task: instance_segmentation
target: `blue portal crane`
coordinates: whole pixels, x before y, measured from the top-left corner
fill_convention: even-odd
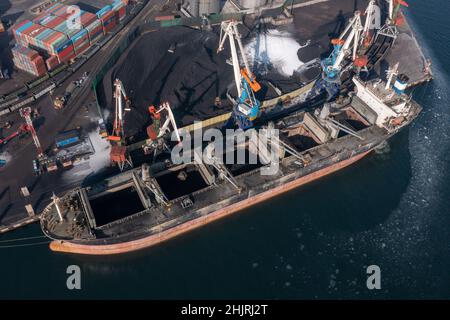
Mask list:
[[[229,21],[223,21],[221,24],[221,30],[219,47],[217,51],[218,53],[224,49],[224,44],[227,38],[229,39],[231,55],[235,81],[238,97],[233,108],[231,120],[241,129],[245,130],[254,126],[253,122],[258,118],[261,104],[256,98],[254,94],[262,88],[251,71],[245,54],[241,40],[241,36],[237,28],[237,21],[231,20]],[[236,43],[237,42],[243,63],[243,67],[240,66],[236,44]]]

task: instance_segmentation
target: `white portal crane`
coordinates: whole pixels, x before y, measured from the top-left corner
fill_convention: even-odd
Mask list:
[[[389,90],[393,81],[394,77],[396,77],[398,74],[399,67],[399,63],[396,63],[393,67],[388,69],[386,73],[387,73],[387,80],[385,88],[387,90]]]
[[[344,58],[347,56],[350,51],[349,50],[353,42],[352,55],[352,60],[355,60],[358,50],[359,46],[359,42],[361,35],[362,29],[363,31],[361,20],[361,11],[356,11],[354,16],[348,25],[339,38],[340,41],[343,41],[347,34],[348,33],[347,37],[343,44],[342,48],[333,66],[336,69],[340,67]]]
[[[332,81],[336,81],[339,77],[344,59],[351,54],[353,62],[356,59],[359,47],[361,35],[363,29],[361,21],[361,12],[357,10],[345,29],[341,34],[339,38],[331,40],[334,47],[334,49],[330,57],[326,59],[322,62],[323,70],[327,80]],[[353,43],[353,47],[350,51],[350,49]]]
[[[365,12],[365,22],[363,31],[361,39],[361,44],[368,46],[367,45],[369,41],[370,43],[370,31],[374,24],[374,19],[377,19],[376,15],[378,11],[377,10],[376,2],[375,0],[371,0]]]
[[[229,21],[223,21],[221,24],[221,29],[219,45],[217,53],[221,52],[224,48],[225,40],[229,39],[231,53],[235,82],[238,94],[240,97],[242,92],[241,83],[241,73],[239,60],[236,46],[236,42],[237,42],[241,56],[242,61],[245,69],[248,75],[252,74],[250,70],[248,62],[246,57],[244,53],[244,48],[241,40],[241,36],[237,28],[238,21],[231,20]]]
[[[156,111],[152,114],[159,114],[163,111],[167,111],[167,116],[164,123],[160,127],[160,129],[157,137],[159,138],[161,137],[168,132],[170,133],[171,131],[169,127],[170,123],[172,125],[172,129],[176,136],[178,142],[182,142],[180,137],[178,128],[172,111],[169,103],[168,102],[164,102],[157,111]]]
[[[114,84],[115,90],[113,96],[115,100],[115,117],[112,135],[108,137],[109,140],[114,141],[119,141],[123,140],[124,136],[124,111],[130,111],[130,102],[127,95],[125,90],[123,84],[120,79],[115,79]],[[125,109],[124,106],[124,100],[125,102]]]

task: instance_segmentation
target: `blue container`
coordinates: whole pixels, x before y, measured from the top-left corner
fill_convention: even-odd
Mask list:
[[[67,146],[78,142],[79,140],[79,138],[77,137],[71,137],[73,138],[64,139],[66,140],[61,140],[56,142],[56,145],[58,148],[62,148]]]
[[[110,11],[112,10],[112,6],[110,5],[108,5],[99,10],[96,14],[98,18],[100,18]]]
[[[60,133],[56,139],[56,146],[59,148],[67,147],[67,146],[78,143],[80,141],[79,132],[76,130],[71,130],[64,132]]]

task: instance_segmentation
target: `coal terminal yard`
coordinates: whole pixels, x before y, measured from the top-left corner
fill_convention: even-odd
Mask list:
[[[219,41],[219,30],[212,31],[200,30],[187,27],[173,27],[160,32],[151,32],[140,36],[122,56],[115,65],[105,76],[101,85],[98,90],[100,104],[113,119],[114,104],[112,90],[112,82],[117,78],[122,81],[132,102],[133,110],[126,115],[126,135],[131,136],[139,136],[149,122],[148,109],[150,105],[158,105],[163,102],[168,101],[172,107],[178,124],[182,126],[188,125],[197,120],[204,120],[231,111],[232,106],[225,95],[229,91],[235,97],[235,88],[232,67],[226,62],[230,55],[228,48],[218,54],[216,53]],[[302,85],[300,78],[298,74],[289,75],[283,74],[276,68],[272,66],[259,78],[263,88],[257,95],[260,100],[273,98],[278,95],[273,86],[286,93],[298,88]],[[255,33],[242,26],[243,43],[251,48]],[[303,75],[303,80],[310,81],[320,73],[316,67],[315,72],[309,71]],[[294,63],[300,64],[297,54],[294,50]],[[215,105],[216,96],[220,98],[220,106]],[[290,37],[287,32],[279,37]],[[173,54],[167,51],[173,47]],[[281,63],[290,63],[289,60]]]
[[[100,107],[100,117],[106,121],[107,134],[111,133],[114,121],[115,105],[113,94],[113,83],[115,79],[121,79],[131,102],[131,110],[125,113],[125,141],[130,145],[148,138],[145,128],[152,122],[147,108],[151,105],[158,106],[167,101],[172,107],[177,125],[181,127],[192,124],[195,120],[205,120],[230,112],[233,106],[226,94],[237,97],[230,57],[228,40],[222,52],[218,53],[220,25],[216,24],[211,29],[183,26],[148,28],[149,16],[155,16],[150,4],[140,17],[132,20],[133,26],[126,27],[122,34],[125,38],[137,28],[141,33],[127,48],[97,83],[97,96]],[[250,15],[244,16],[243,23],[238,26],[249,62],[263,89],[256,93],[258,100],[263,101],[287,94],[310,83],[320,76],[321,70],[318,62],[329,55],[332,48],[329,41],[341,33],[356,9],[363,10],[369,1],[332,0],[317,2],[300,1],[291,9],[293,18],[288,24],[275,25],[265,19],[278,13],[265,12],[262,19],[256,20]],[[116,167],[111,166],[108,141],[99,136],[99,119],[94,97],[87,84],[80,97],[71,101],[65,110],[59,111],[47,107],[53,103],[48,94],[37,103],[43,115],[36,125],[37,132],[47,151],[53,148],[55,137],[61,129],[69,130],[80,126],[93,144],[95,152],[90,159],[52,174],[34,177],[30,163],[35,155],[31,138],[27,137],[13,141],[3,150],[8,152],[8,165],[2,169],[5,178],[1,185],[0,203],[6,205],[0,216],[0,222],[13,223],[16,217],[27,215],[23,208],[28,200],[20,195],[20,186],[31,186],[33,207],[37,212],[50,201],[49,196],[53,190],[62,192],[74,183],[84,184],[119,171]],[[70,79],[77,80],[85,73],[95,69],[89,76],[91,80],[97,77],[97,72],[105,67],[117,44],[112,40],[106,49],[99,51],[97,56],[88,60],[85,66]],[[140,146],[129,150],[135,166],[151,159],[143,155],[143,150]],[[27,165],[28,170],[12,184],[12,168]],[[399,37],[396,44],[397,48],[403,47],[406,40],[410,48],[419,46],[409,37]],[[421,83],[423,74],[421,65],[408,65],[418,75],[411,83]],[[25,157],[15,160],[16,155],[26,141],[28,149]],[[420,48],[416,52],[410,51],[415,60],[421,62]],[[396,62],[401,51],[397,50],[395,56],[387,57]],[[66,85],[57,87],[56,92],[64,92]],[[4,136],[14,129],[4,129]],[[16,114],[15,122],[19,123],[20,119]],[[411,75],[412,70],[405,70]]]
[[[219,43],[220,26],[216,26],[210,31],[180,26],[143,33],[136,39],[104,77],[97,89],[100,107],[104,110],[102,115],[111,127],[114,115],[113,82],[117,78],[122,81],[131,101],[133,109],[125,115],[125,134],[132,142],[146,139],[145,129],[150,121],[147,107],[168,101],[173,109],[179,127],[184,126],[232,111],[232,105],[225,94],[229,91],[232,96],[236,96],[232,66],[226,62],[231,57],[227,43],[223,52],[216,53]],[[330,40],[340,34],[355,10],[364,10],[368,1],[332,1],[293,9],[294,23],[278,26],[263,22],[259,24],[251,17],[245,18],[239,29],[254,72],[262,86],[262,90],[256,94],[260,101],[288,93],[316,79],[320,74],[320,67],[316,62],[331,52]],[[216,104],[216,97],[220,98],[220,105]]]

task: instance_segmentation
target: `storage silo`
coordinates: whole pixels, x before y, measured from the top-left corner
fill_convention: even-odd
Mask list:
[[[220,0],[199,0],[199,15],[204,15],[202,14],[208,15],[214,13],[220,13]]]

